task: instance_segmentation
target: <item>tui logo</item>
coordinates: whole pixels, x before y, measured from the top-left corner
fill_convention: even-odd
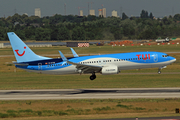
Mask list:
[[[150,54],[144,54],[146,55],[142,54],[143,55],[139,54],[135,56],[138,56],[138,60],[140,60],[141,56],[143,60],[145,60],[149,59],[150,61]]]
[[[21,55],[18,51],[20,50],[15,50],[15,52],[16,52],[18,56],[22,56],[26,53],[25,52],[24,50],[22,54]],[[26,49],[26,46],[23,48]]]

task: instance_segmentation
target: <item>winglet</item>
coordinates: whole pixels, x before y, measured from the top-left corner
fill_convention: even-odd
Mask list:
[[[60,54],[63,60],[63,61],[67,61],[67,59],[60,50],[59,52]]]
[[[79,57],[76,52],[75,52],[73,48],[70,48],[72,52],[74,57]]]

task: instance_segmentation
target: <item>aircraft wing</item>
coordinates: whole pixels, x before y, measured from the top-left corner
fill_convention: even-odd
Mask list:
[[[67,59],[60,50],[59,52],[63,60],[63,64],[68,63],[74,65],[75,65],[78,70],[81,70],[81,73],[87,73],[100,72],[102,68],[101,66],[100,66],[86,65],[72,62],[67,60]]]
[[[102,67],[100,66],[87,65],[76,63],[69,61],[66,62],[73,65],[76,65],[76,68],[79,70],[81,70],[81,73],[86,73],[99,72],[101,71]]]

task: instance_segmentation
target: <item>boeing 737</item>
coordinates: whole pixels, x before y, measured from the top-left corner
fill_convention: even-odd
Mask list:
[[[176,59],[175,58],[170,56],[165,53],[159,52],[136,52],[126,53],[106,54],[102,55],[82,56],[78,56],[76,52],[71,48],[72,53],[74,57],[72,57],[66,58],[61,51],[59,51],[61,58],[54,59],[52,58],[40,56],[34,53],[14,32],[8,32],[7,34],[9,38],[12,47],[16,60],[17,61],[12,63],[18,68],[39,73],[50,74],[80,74],[84,73],[85,74],[89,73],[93,75],[90,76],[90,80],[94,80],[96,77],[95,73],[101,73],[102,75],[117,74],[122,70],[136,69],[151,68],[158,68],[158,73],[160,74],[161,73],[161,69],[166,67],[168,65],[176,61]]]

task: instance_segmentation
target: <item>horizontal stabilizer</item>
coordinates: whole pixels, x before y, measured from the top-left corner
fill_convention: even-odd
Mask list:
[[[28,66],[30,64],[26,63],[22,63],[14,62],[13,60],[13,64],[21,66]]]

